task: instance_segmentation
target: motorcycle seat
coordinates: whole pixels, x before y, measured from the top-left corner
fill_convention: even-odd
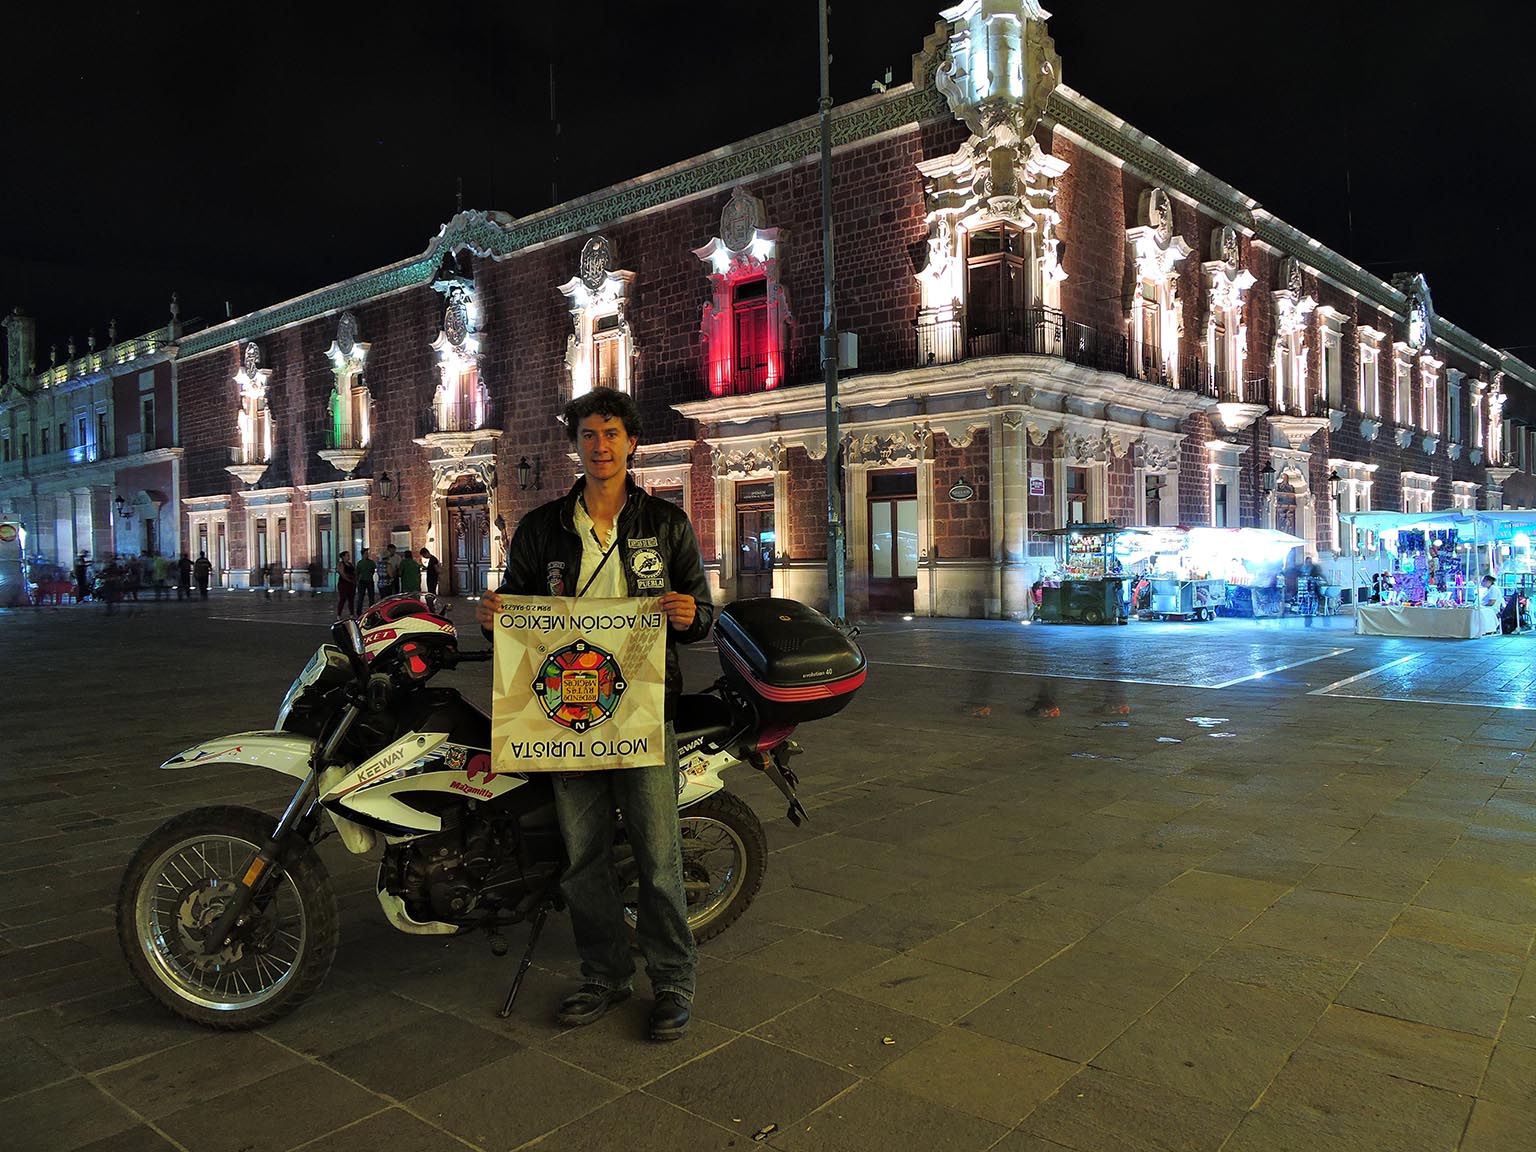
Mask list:
[[[735,732],[731,706],[718,695],[708,693],[682,694],[678,699],[674,725],[679,745],[688,743],[703,737],[705,742],[723,746]]]

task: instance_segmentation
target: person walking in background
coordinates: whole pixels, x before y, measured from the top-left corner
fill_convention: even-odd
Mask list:
[[[157,602],[169,596],[170,560],[164,554],[156,552],[151,560],[154,598]]]
[[[374,580],[378,563],[371,557],[369,548],[363,547],[355,567],[356,571],[355,614],[361,614],[365,604],[371,606],[376,600]]]
[[[424,547],[419,550],[420,564],[423,570],[426,591],[432,595],[438,592],[440,573],[439,560]]]
[[[392,595],[400,590],[398,585],[400,556],[395,544],[388,544],[383,562],[384,577],[381,582],[381,596]]]
[[[76,584],[76,599],[77,603],[84,601],[90,597],[91,591],[89,580],[89,567],[86,554],[81,552],[74,566],[74,577]]]
[[[420,592],[422,588],[422,569],[408,548],[397,555],[397,591],[402,592]]]
[[[200,598],[204,600],[208,600],[208,590],[211,571],[211,564],[207,558],[206,553],[200,551],[198,559],[193,563],[193,570]]]
[[[343,551],[338,554],[336,571],[337,577],[337,598],[335,614],[338,619],[351,614],[356,590],[357,573],[348,551]]]
[[[184,551],[177,563],[177,573],[178,577],[177,594],[177,600],[190,600],[193,564],[188,553]]]

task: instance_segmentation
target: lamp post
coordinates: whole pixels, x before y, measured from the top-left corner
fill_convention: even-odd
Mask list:
[[[828,616],[841,624],[845,618],[845,604],[842,509],[839,487],[839,421],[837,409],[838,356],[834,286],[834,264],[832,218],[832,167],[830,71],[827,0],[819,0],[820,87],[820,182],[821,186],[824,311],[821,355],[824,373],[827,483],[827,564]]]
[[[398,485],[386,470],[380,476],[378,480],[380,495],[386,501],[397,495]]]
[[[531,486],[536,490],[541,489],[541,470],[537,459],[531,464],[526,456],[522,456],[515,468],[517,480],[520,490],[527,490]]]

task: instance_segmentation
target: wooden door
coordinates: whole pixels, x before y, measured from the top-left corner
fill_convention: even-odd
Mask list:
[[[483,485],[466,476],[454,484],[447,496],[449,549],[447,558],[447,588],[439,590],[453,596],[479,595],[486,590],[486,582],[491,565],[491,531],[487,494]]]

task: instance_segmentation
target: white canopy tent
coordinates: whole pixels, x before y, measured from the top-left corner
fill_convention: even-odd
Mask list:
[[[1470,530],[1473,552],[1477,557],[1476,583],[1480,583],[1484,572],[1482,546],[1491,543],[1500,531],[1511,529],[1536,530],[1536,510],[1497,510],[1447,509],[1433,512],[1396,512],[1374,511],[1341,514],[1340,519],[1351,523],[1355,528],[1380,533],[1409,529],[1430,531],[1454,528],[1464,532]],[[1351,553],[1351,583],[1358,588],[1355,567],[1356,554]]]

